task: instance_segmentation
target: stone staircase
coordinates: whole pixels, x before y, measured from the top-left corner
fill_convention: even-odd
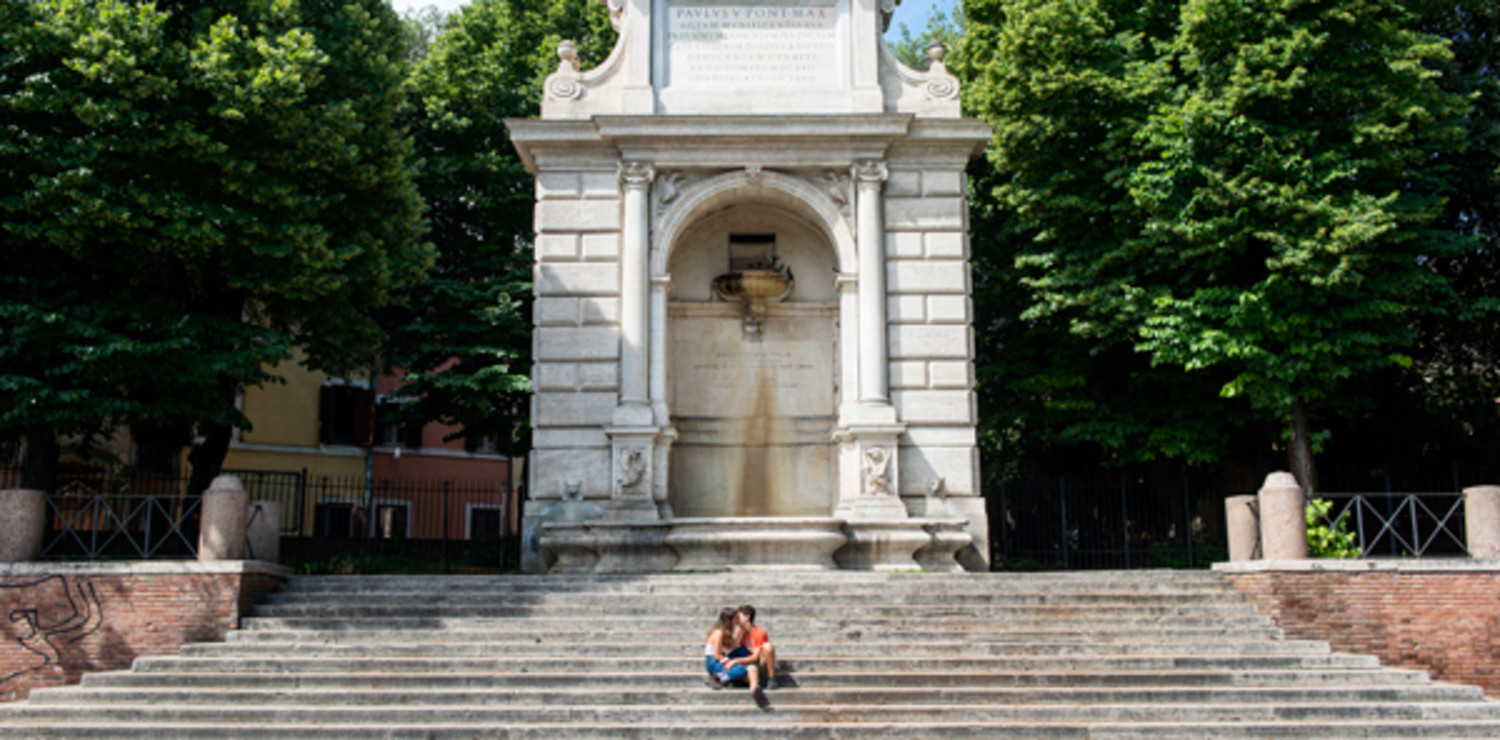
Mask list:
[[[28,701],[0,706],[0,737],[212,738],[483,737],[656,738],[743,737],[846,738],[1209,738],[1500,737],[1500,706],[1471,687],[1431,682],[1422,672],[1381,668],[1373,658],[1331,653],[1327,644],[1286,640],[1235,591],[1212,573],[1136,572],[999,575],[841,573],[463,577],[302,577],[290,581],[223,643],[190,645],[176,657],[138,658],[132,670],[88,675],[80,686],[36,691]],[[744,690],[714,691],[703,684],[701,642],[719,606],[754,603],[777,648],[787,686],[767,694],[772,706],[763,713]]]

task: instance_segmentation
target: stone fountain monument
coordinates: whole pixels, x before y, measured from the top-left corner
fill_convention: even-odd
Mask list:
[[[734,569],[986,569],[988,556],[987,521],[979,487],[964,170],[988,139],[988,126],[960,116],[957,80],[944,69],[942,46],[929,48],[924,71],[900,64],[881,40],[893,0],[607,0],[619,40],[610,57],[595,69],[581,70],[573,44],[560,44],[558,70],[547,79],[541,118],[508,121],[513,142],[536,180],[533,441],[525,568],[605,572]]]

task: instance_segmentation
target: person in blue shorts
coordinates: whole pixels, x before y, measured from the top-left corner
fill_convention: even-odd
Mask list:
[[[705,667],[708,674],[707,685],[714,689],[720,689],[735,681],[745,679],[746,671],[744,666],[727,667],[728,657],[737,646],[735,631],[736,609],[726,607],[720,611],[716,622],[707,635],[705,645]]]

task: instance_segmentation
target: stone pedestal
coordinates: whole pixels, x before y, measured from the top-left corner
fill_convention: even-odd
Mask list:
[[[593,522],[585,526],[592,540],[593,549],[599,555],[592,572],[605,574],[624,573],[651,573],[669,571],[676,565],[677,557],[666,545],[665,539],[669,525],[664,522]]]
[[[1257,496],[1260,516],[1260,536],[1263,558],[1270,560],[1287,560],[1304,559],[1308,558],[1307,529],[1305,515],[1305,498],[1303,490],[1291,473],[1277,472],[1269,475]]]
[[[846,522],[845,529],[849,542],[834,556],[840,567],[849,570],[868,570],[890,572],[918,570],[920,567],[914,557],[915,553],[930,544],[932,539],[919,520],[857,520]]]
[[[34,560],[41,554],[45,534],[46,510],[45,493],[39,490],[25,489],[0,490],[0,562],[22,562]]]
[[[913,558],[924,571],[941,573],[960,572],[964,570],[956,558],[958,552],[971,544],[972,538],[965,530],[968,523],[966,519],[947,519],[921,521],[921,526],[930,538],[928,544],[917,551]]]
[[[598,560],[598,555],[593,546],[593,540],[583,523],[546,523],[541,526],[539,549],[542,556],[544,569],[554,573],[591,573]]]
[[[1257,497],[1253,495],[1228,496],[1225,501],[1229,556],[1230,562],[1237,562],[1258,559],[1261,555]]]
[[[277,502],[265,500],[256,500],[250,504],[249,517],[247,529],[248,558],[274,564],[279,559],[280,531],[280,506]]]
[[[1500,559],[1500,486],[1477,486],[1464,489],[1464,499],[1467,548],[1471,557],[1478,559]]]
[[[245,558],[248,511],[249,506],[248,495],[239,479],[234,476],[222,475],[215,478],[202,497],[198,559],[206,561],[217,560],[239,560]]]
[[[656,439],[661,430],[654,427],[612,427],[605,430],[610,439],[613,474],[611,498],[604,510],[604,518],[611,521],[654,521],[660,519],[660,508],[653,495],[656,457]],[[649,406],[625,407],[620,408],[642,408],[649,419]]]
[[[839,501],[834,515],[853,520],[890,521],[908,519],[908,511],[899,494],[899,439],[906,427],[897,424],[854,426],[837,434],[840,445],[840,484]]]
[[[846,542],[842,520],[827,518],[774,517],[753,517],[749,518],[703,518],[674,520],[665,542],[678,556],[676,571],[754,570],[759,571],[819,571],[837,569],[833,556]]]

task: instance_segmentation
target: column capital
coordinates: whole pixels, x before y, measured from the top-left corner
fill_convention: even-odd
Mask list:
[[[650,162],[632,161],[624,161],[619,165],[618,175],[619,181],[629,189],[639,189],[643,190],[649,187],[654,179],[656,172],[654,167]]]
[[[864,159],[855,161],[851,169],[854,179],[862,186],[874,185],[878,186],[886,180],[889,174],[885,161],[878,159]]]

